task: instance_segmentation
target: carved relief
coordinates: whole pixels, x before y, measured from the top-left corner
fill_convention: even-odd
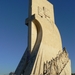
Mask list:
[[[47,8],[43,7],[39,7],[38,5],[38,15],[42,17],[41,18],[45,17],[46,19],[50,21],[50,12]]]
[[[44,17],[44,13],[43,9],[44,8],[38,7],[38,15],[42,17]]]
[[[58,55],[60,56],[58,56],[54,59],[52,59],[52,60],[48,62],[48,61],[45,63],[44,64],[43,75],[56,75],[61,73],[68,61],[69,60],[68,55],[66,51],[63,51],[63,52]]]

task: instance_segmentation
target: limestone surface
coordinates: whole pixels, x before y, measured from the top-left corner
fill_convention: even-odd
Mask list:
[[[62,42],[61,38],[60,33],[55,23],[54,16],[54,11],[53,6],[49,1],[45,0],[30,0],[29,7],[29,15],[27,19],[26,18],[26,23],[28,26],[28,46],[26,51],[23,56],[21,61],[20,62],[18,67],[15,72],[18,75],[22,74],[27,75],[71,75],[71,69],[70,60],[68,56],[68,52],[67,54],[66,49],[63,50],[62,46]]]

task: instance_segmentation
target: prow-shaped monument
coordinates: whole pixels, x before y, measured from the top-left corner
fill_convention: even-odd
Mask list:
[[[56,25],[55,24],[54,17],[54,13],[53,6],[49,1],[45,0],[29,0],[29,15],[25,22],[28,27],[28,46],[18,66],[16,70],[15,71],[15,75],[71,75],[71,67],[70,60],[68,56],[68,54],[65,48],[62,48],[62,43],[60,34],[58,29]]]

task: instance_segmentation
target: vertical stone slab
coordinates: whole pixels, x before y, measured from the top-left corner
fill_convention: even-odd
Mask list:
[[[18,75],[22,74],[25,75],[50,75],[48,74],[52,75],[56,75],[56,73],[60,73],[60,75],[64,75],[66,73],[66,75],[68,74],[69,75],[70,75],[71,72],[70,67],[70,62],[67,62],[69,63],[64,66],[66,67],[63,67],[63,62],[61,62],[65,60],[66,61],[65,59],[69,59],[67,58],[69,57],[64,57],[64,55],[66,56],[67,54],[67,52],[65,51],[63,51],[62,47],[62,43],[60,34],[58,29],[55,23],[54,16],[54,11],[53,6],[49,1],[45,0],[30,0],[29,3],[29,16],[27,20],[26,19],[26,23],[28,26],[28,46],[26,59],[25,62],[26,62],[25,65],[23,61],[22,63],[21,61],[20,66],[23,62],[24,66],[25,67],[22,67],[23,65],[21,67],[19,70],[17,69],[17,71]],[[21,68],[21,71],[18,71],[20,70]],[[63,57],[62,55],[63,53]],[[65,62],[64,63],[65,65]],[[69,74],[68,73],[69,71]]]
[[[49,60],[53,58],[52,57],[54,58],[58,53],[58,52],[62,51],[62,46],[61,37],[58,29],[56,25],[55,26],[54,15],[54,11],[53,6],[49,1],[45,0],[32,0],[31,10],[31,12],[32,10],[31,15],[35,14],[35,19],[34,21],[31,22],[31,32],[30,30],[31,36],[31,42],[30,43],[31,47],[30,51],[33,52],[34,48],[34,46],[37,47],[37,45],[35,45],[38,38],[40,30],[39,30],[41,26],[42,31],[42,35],[40,35],[42,37],[41,42],[37,42],[40,43],[39,50],[38,51],[42,49],[43,49],[43,52],[46,53],[42,56],[46,55],[45,56],[44,58],[47,60]],[[35,20],[39,22],[38,25]],[[49,57],[51,57],[52,58],[47,59]],[[39,39],[40,41],[40,36]]]
[[[43,66],[44,62],[49,61],[53,58],[54,58],[56,57],[58,53],[62,51],[62,44],[60,34],[58,29],[56,25],[55,26],[54,15],[54,11],[53,6],[49,1],[45,0],[31,0],[30,7],[29,11],[32,13],[29,13],[29,18],[31,17],[30,15],[34,15],[35,13],[35,18],[32,22],[30,19],[28,26],[29,26],[29,45],[28,47],[30,48],[28,48],[30,52],[32,58],[35,56],[36,57],[33,64],[34,64],[32,67],[30,65],[29,68],[31,67],[32,68],[32,70],[31,75],[38,75],[43,73]],[[41,68],[40,66],[41,63]],[[27,69],[25,70],[27,71]],[[40,72],[39,70],[40,68]],[[27,74],[29,73],[25,73]]]

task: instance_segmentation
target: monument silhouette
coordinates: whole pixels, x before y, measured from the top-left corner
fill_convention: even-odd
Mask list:
[[[66,48],[62,48],[62,43],[60,34],[58,29],[55,23],[54,16],[54,11],[53,6],[49,1],[45,0],[29,0],[29,11],[28,15],[29,14],[27,19],[26,19],[25,23],[28,27],[28,46],[19,63],[18,66],[15,71],[15,75],[71,75],[71,67],[70,60],[68,56],[68,54],[66,50]]]

